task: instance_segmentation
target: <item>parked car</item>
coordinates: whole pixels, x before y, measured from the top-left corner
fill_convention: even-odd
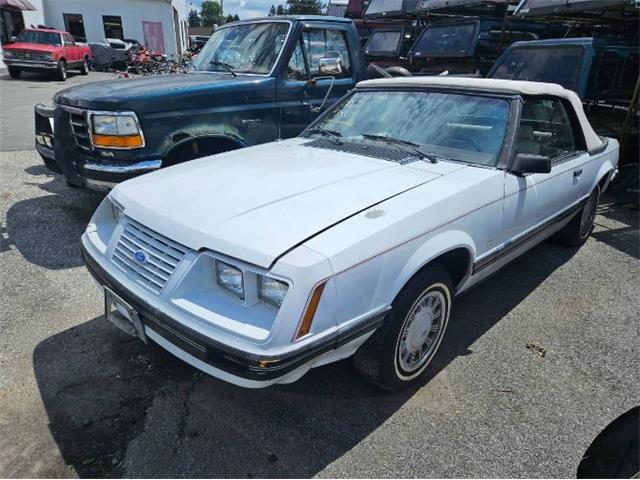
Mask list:
[[[594,134],[574,93],[552,84],[459,77],[427,76],[364,81],[296,138],[209,157],[133,179],[117,186],[97,209],[81,239],[86,266],[104,288],[107,318],[129,333],[154,342],[204,372],[238,385],[252,388],[295,381],[311,368],[355,355],[355,364],[369,381],[387,390],[397,390],[416,382],[430,364],[446,334],[454,298],[553,233],[570,245],[581,246],[590,235],[600,195],[617,169],[618,143]]]
[[[25,29],[17,36],[16,41],[2,46],[3,60],[6,65],[10,76],[16,79],[20,77],[22,71],[47,72],[55,74],[57,80],[66,81],[68,69],[79,69],[81,74],[87,75],[89,71],[89,63],[92,56],[91,51],[87,45],[75,43],[72,36],[68,32],[50,29]]]
[[[297,135],[325,108],[342,96],[366,75],[366,66],[355,28],[350,19],[301,15],[254,20],[224,25],[215,32],[194,62],[194,70],[188,73],[94,83],[63,90],[55,95],[53,108],[38,104],[35,108],[36,149],[51,170],[64,173],[69,184],[100,190],[108,189],[118,182],[162,167],[217,153]]]

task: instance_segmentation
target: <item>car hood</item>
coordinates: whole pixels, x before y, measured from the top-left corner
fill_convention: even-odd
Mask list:
[[[200,159],[132,179],[117,186],[112,192],[113,198],[124,206],[126,215],[175,241],[195,250],[208,249],[269,269],[278,257],[322,231],[378,203],[440,177],[441,173],[368,157],[305,146],[309,139],[298,138],[282,142],[277,142]]]
[[[234,76],[222,73],[193,73],[146,76],[128,79],[117,79],[86,84],[62,90],[54,96],[54,103],[80,108],[87,108],[99,110],[131,110],[141,113],[164,112],[177,109],[196,108],[211,102],[210,94],[219,92],[221,97],[235,101],[245,100],[242,96],[234,99],[232,92],[258,88],[274,80],[270,78],[244,75]]]
[[[53,52],[63,47],[44,44],[37,44],[31,43],[17,42],[12,44],[4,45],[1,49],[9,51],[25,51],[42,53],[47,52]]]

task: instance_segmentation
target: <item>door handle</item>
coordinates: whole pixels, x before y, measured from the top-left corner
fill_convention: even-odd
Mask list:
[[[573,175],[574,177],[578,177],[583,173],[583,169],[581,168],[573,171]]]

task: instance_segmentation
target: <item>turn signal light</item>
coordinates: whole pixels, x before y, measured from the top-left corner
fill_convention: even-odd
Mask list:
[[[143,139],[139,134],[133,135],[127,135],[123,136],[119,135],[110,135],[96,134],[94,133],[92,137],[93,146],[109,148],[138,148],[143,146]]]
[[[301,322],[295,335],[294,340],[301,338],[308,334],[310,331],[313,320],[321,298],[326,283],[324,282],[316,287],[313,292],[309,301]]]

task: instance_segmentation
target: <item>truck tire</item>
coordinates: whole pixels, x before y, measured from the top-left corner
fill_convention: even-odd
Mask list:
[[[412,73],[408,70],[402,67],[398,66],[392,66],[385,69],[385,71],[391,75],[393,77],[408,77],[412,76]]]
[[[89,64],[88,57],[86,56],[84,56],[83,61],[83,63],[80,69],[81,76],[82,75],[88,75],[89,71]]]
[[[599,202],[600,192],[599,186],[596,186],[587,200],[587,202],[584,206],[565,227],[562,228],[555,236],[559,243],[569,246],[579,248],[586,242],[594,227],[594,222]]]
[[[62,59],[58,61],[56,72],[56,79],[60,81],[66,81],[67,77],[66,61]]]
[[[8,71],[11,78],[15,79],[19,79],[21,74],[21,70],[17,68],[13,67],[8,67]]]
[[[436,265],[425,269],[408,282],[393,302],[392,309],[381,327],[359,348],[354,357],[355,366],[367,381],[380,388],[389,391],[398,391],[417,383],[435,356],[445,335],[453,301],[453,291],[451,278],[447,271],[440,266]]]

